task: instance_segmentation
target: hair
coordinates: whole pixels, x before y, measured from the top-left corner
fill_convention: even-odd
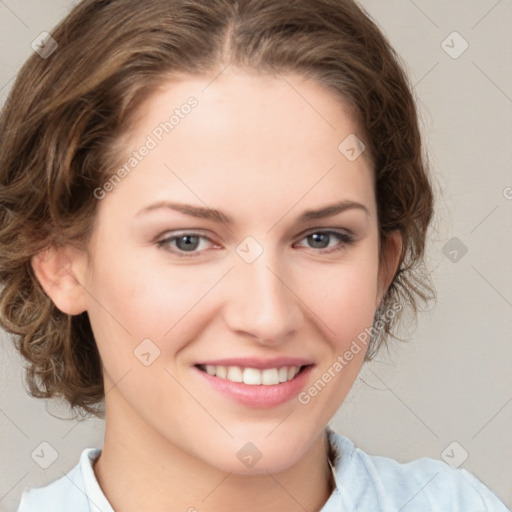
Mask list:
[[[269,74],[298,73],[325,87],[353,112],[366,144],[365,155],[371,155],[378,212],[380,254],[389,234],[398,230],[403,242],[399,266],[376,314],[376,321],[387,309],[397,313],[385,318],[384,325],[371,340],[364,360],[370,361],[391,335],[398,339],[394,331],[403,305],[416,315],[420,301],[425,303],[434,296],[423,263],[426,236],[433,212],[433,195],[422,145],[414,96],[400,59],[371,17],[352,0],[84,0],[51,32],[59,47],[46,59],[34,53],[23,66],[0,115],[0,285],[0,325],[12,335],[17,349],[26,360],[26,379],[31,396],[42,398],[63,397],[77,412],[100,416],[104,392],[101,362],[87,313],[68,315],[60,312],[43,290],[31,267],[31,258],[52,245],[86,247],[93,228],[98,202],[94,192],[119,163],[114,147],[128,130],[141,105],[159,88],[177,76],[213,76],[228,66]]]

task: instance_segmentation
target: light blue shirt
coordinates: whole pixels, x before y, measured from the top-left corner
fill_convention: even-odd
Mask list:
[[[406,463],[400,463],[388,457],[370,455],[357,448],[350,440],[327,427],[328,437],[334,456],[333,473],[337,487],[319,512],[511,512],[498,497],[481,482],[465,469],[455,469],[440,460],[425,457]],[[18,512],[114,512],[96,480],[92,464],[102,451],[98,447],[83,450],[78,464],[64,476],[45,487],[28,489],[23,493]]]

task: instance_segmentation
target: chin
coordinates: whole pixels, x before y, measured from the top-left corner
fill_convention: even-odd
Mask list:
[[[256,475],[270,473],[276,473],[286,470],[298,462],[310,446],[312,440],[304,439],[299,435],[291,435],[284,430],[280,434],[276,432],[268,436],[270,430],[266,429],[264,434],[241,440],[239,436],[229,440],[226,444],[222,443],[217,443],[217,448],[212,454],[211,445],[205,449],[209,448],[208,460],[202,457],[205,462],[223,471],[243,475]]]

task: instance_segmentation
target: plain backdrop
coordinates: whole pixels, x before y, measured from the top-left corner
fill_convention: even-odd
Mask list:
[[[425,143],[438,187],[437,211],[427,261],[438,294],[437,305],[422,315],[406,342],[392,342],[390,352],[383,351],[374,362],[366,364],[345,401],[330,424],[368,453],[389,456],[403,462],[423,456],[439,458],[471,472],[497,493],[508,506],[512,506],[512,140],[512,2],[508,0],[431,0],[364,0],[360,2],[381,27],[405,63],[417,97]],[[97,419],[79,423],[60,419],[69,415],[63,406],[28,398],[23,383],[22,364],[5,332],[0,336],[0,511],[14,511],[24,488],[52,482],[77,464],[82,449],[103,445],[103,422]],[[75,3],[68,0],[0,0],[0,104],[4,103],[18,69],[32,51],[31,42],[62,19]],[[43,443],[49,443],[55,460],[46,470],[36,462]]]

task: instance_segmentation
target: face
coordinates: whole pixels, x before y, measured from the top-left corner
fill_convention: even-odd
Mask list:
[[[142,425],[148,435],[158,436],[211,466],[234,472],[250,471],[241,464],[236,452],[250,441],[264,455],[253,471],[278,471],[298,460],[324,428],[342,402],[360,370],[367,347],[359,340],[357,352],[353,343],[372,323],[384,285],[379,273],[377,214],[372,169],[364,154],[353,161],[337,148],[351,133],[363,138],[344,105],[315,83],[290,74],[285,79],[231,72],[215,78],[187,78],[163,88],[144,105],[128,139],[123,142],[125,163],[133,156],[131,171],[121,180],[102,188],[94,232],[89,247],[90,260],[79,279],[88,293],[84,299],[103,363],[107,392],[107,405]],[[164,122],[192,96],[198,101],[192,108],[181,108],[172,130],[163,131]],[[323,215],[308,213],[339,205]]]

